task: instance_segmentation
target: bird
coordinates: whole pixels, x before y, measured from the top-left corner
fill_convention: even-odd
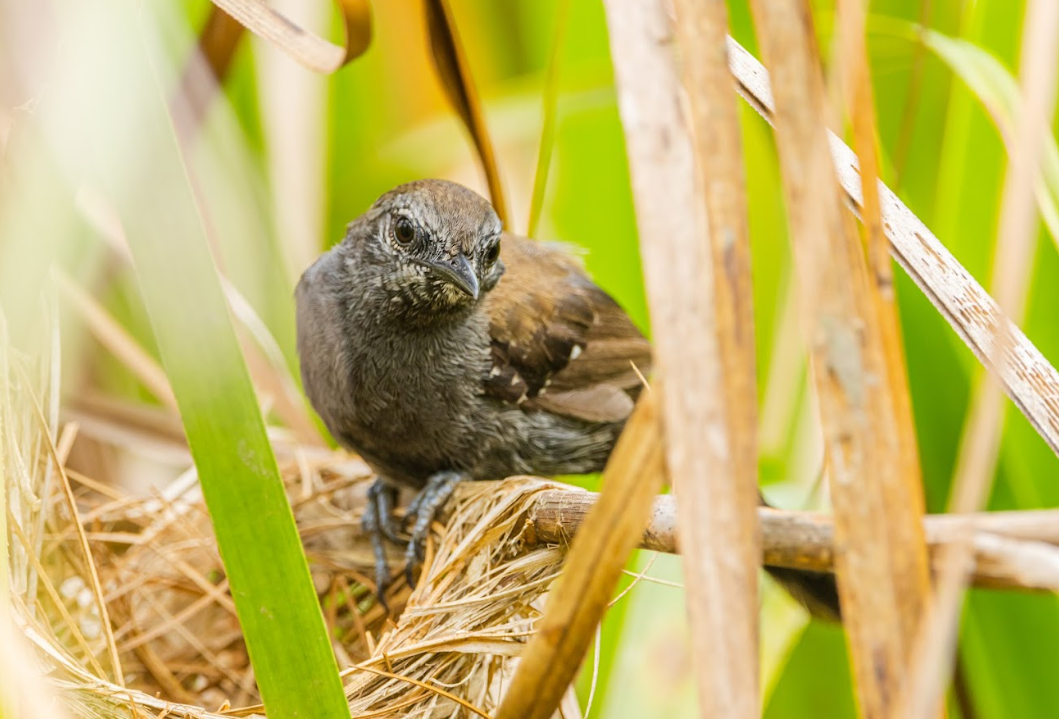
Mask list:
[[[307,269],[296,287],[296,337],[303,387],[311,404],[337,442],[360,455],[375,473],[362,522],[374,548],[377,594],[382,602],[391,577],[385,554],[385,540],[400,542],[405,525],[394,514],[401,487],[418,492],[404,514],[410,537],[405,545],[405,575],[414,587],[412,568],[422,561],[424,543],[433,520],[460,481],[501,479],[514,475],[572,475],[601,472],[653,366],[650,342],[617,302],[590,279],[579,256],[563,244],[534,241],[505,230],[490,202],[468,188],[448,180],[426,179],[403,184],[382,195],[348,226],[344,238]],[[838,606],[832,583],[821,591],[815,576],[808,594]]]

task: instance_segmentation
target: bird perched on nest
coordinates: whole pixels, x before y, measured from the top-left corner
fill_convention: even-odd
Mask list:
[[[616,302],[590,280],[578,260],[560,247],[539,243],[505,232],[491,204],[469,189],[445,180],[423,180],[394,188],[349,225],[346,237],[305,272],[297,288],[297,338],[304,386],[310,401],[336,439],[362,456],[379,476],[370,491],[363,525],[374,543],[379,597],[390,580],[382,538],[398,541],[399,529],[392,515],[400,486],[419,490],[406,514],[411,526],[406,572],[419,562],[430,523],[460,480],[500,479],[515,474],[577,474],[601,471],[641,389],[640,373],[650,371],[651,346]]]

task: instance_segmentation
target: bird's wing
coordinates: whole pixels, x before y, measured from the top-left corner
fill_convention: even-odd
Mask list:
[[[578,260],[559,246],[538,243],[505,233],[501,254],[507,272],[486,300],[492,344],[492,368],[484,387],[487,395],[518,404],[528,410],[537,409],[592,421],[619,421],[628,417],[641,384],[640,373],[648,373],[652,359],[648,342],[617,303],[590,280]]]

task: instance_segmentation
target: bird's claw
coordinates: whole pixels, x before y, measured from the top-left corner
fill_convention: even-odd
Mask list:
[[[377,479],[368,491],[366,508],[362,520],[362,526],[372,543],[375,565],[376,597],[385,610],[390,612],[385,597],[386,590],[392,582],[390,570],[385,551],[384,537],[398,544],[401,540],[398,535],[397,526],[393,516],[393,508],[397,498],[397,489],[381,479]]]
[[[410,587],[415,588],[416,583],[414,571],[425,559],[425,542],[434,518],[451,496],[457,483],[463,478],[458,472],[445,471],[433,474],[409,506],[405,516],[404,527],[411,521],[410,539],[406,549],[405,577]]]
[[[389,608],[385,598],[385,592],[392,582],[389,564],[386,558],[384,538],[400,545],[402,541],[400,534],[407,530],[410,536],[406,546],[404,573],[410,587],[416,587],[415,571],[425,559],[425,543],[434,518],[450,497],[456,485],[463,478],[459,473],[447,471],[437,473],[431,476],[406,510],[403,521],[398,522],[392,513],[397,499],[397,489],[382,479],[377,479],[368,492],[368,501],[362,520],[363,529],[372,542],[375,564],[376,595],[380,603],[388,612]]]

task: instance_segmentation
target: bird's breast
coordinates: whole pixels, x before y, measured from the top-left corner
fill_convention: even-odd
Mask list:
[[[465,468],[477,462],[482,450],[475,437],[488,435],[490,419],[484,411],[481,393],[481,378],[488,370],[490,359],[487,343],[469,333],[405,335],[396,333],[385,337],[351,337],[351,342],[360,348],[350,353],[345,385],[348,389],[346,418],[339,428],[330,428],[346,444],[380,466],[378,471],[419,475],[444,469]]]

